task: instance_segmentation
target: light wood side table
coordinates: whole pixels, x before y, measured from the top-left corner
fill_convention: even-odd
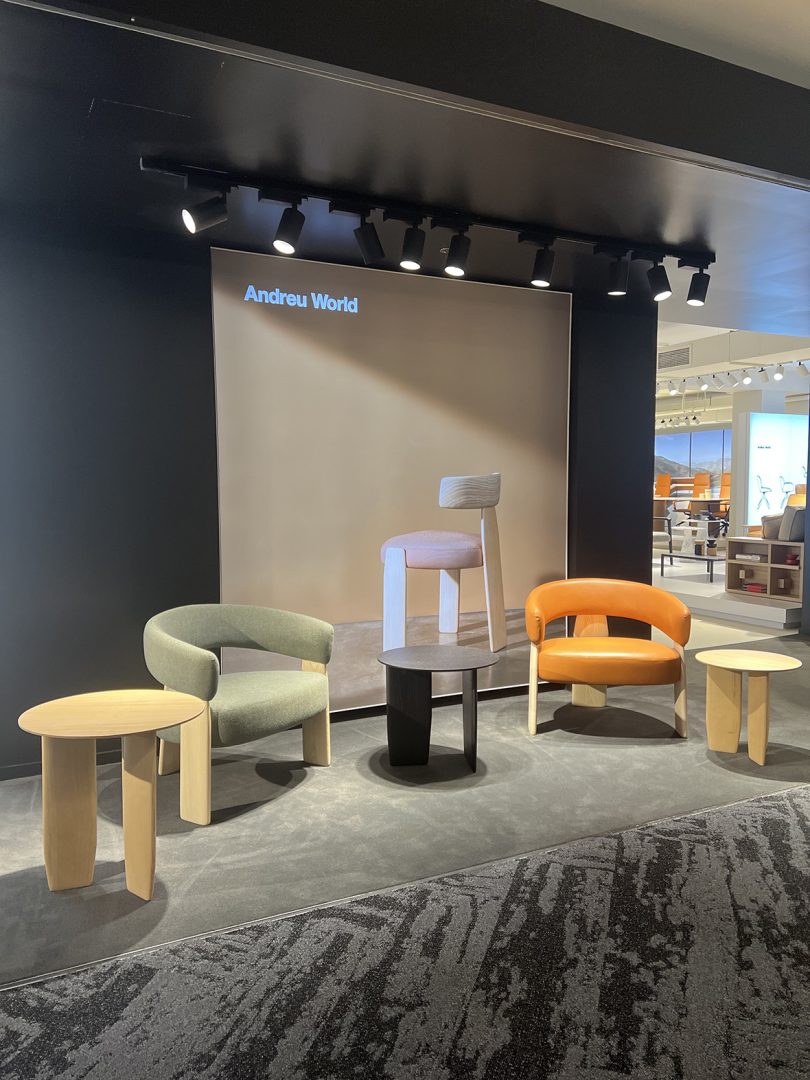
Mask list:
[[[769,674],[801,668],[802,664],[798,659],[774,653],[750,650],[719,649],[699,652],[694,658],[707,667],[706,721],[708,746],[715,751],[734,753],[738,750],[742,721],[742,675],[748,673],[748,757],[759,765],[765,765],[769,728]]]
[[[53,891],[89,886],[93,881],[97,836],[97,799],[96,742],[97,738],[122,737],[122,788],[125,865],[127,889],[144,900],[151,900],[154,885],[156,842],[156,731],[192,720],[204,711],[207,703],[195,697],[171,691],[151,690],[119,690],[78,695],[50,701],[26,711],[19,719],[20,728],[41,738],[44,860],[49,888]]]

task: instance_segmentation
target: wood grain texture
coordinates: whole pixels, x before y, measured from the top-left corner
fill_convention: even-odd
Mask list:
[[[22,729],[36,735],[78,739],[113,737],[142,732],[152,732],[180,724],[201,714],[206,706],[202,700],[187,694],[171,691],[137,689],[96,692],[57,699],[38,705],[22,714],[18,723]]]
[[[44,857],[48,886],[53,891],[83,887],[93,882],[97,836],[96,739],[71,740],[46,737],[42,737],[42,800]]]
[[[321,766],[331,766],[331,744],[330,711],[328,705],[326,709],[321,713],[304,721],[302,725],[303,739],[303,760],[309,764]],[[326,665],[317,662],[304,660],[301,665],[302,671],[312,671],[327,675]]]
[[[480,509],[497,506],[500,496],[501,477],[499,473],[473,476],[449,476],[441,479],[439,493],[439,506],[443,508],[458,509]]]
[[[609,636],[608,618],[603,615],[592,615],[582,614],[576,616],[573,634],[576,637],[600,637]]]
[[[211,816],[211,716],[210,707],[206,704],[203,713],[181,727],[180,756],[181,760],[180,775],[180,815],[182,819],[201,825],[209,825]]]
[[[164,739],[159,739],[158,766],[158,775],[169,775],[180,771],[180,744],[168,741]]]
[[[740,672],[718,667],[708,667],[707,674],[706,717],[707,741],[709,749],[727,753],[735,753],[738,749],[741,730],[742,714],[742,676]]]
[[[580,707],[595,708],[604,708],[607,703],[607,699],[606,686],[599,685],[579,684],[572,684],[572,704]]]
[[[802,666],[802,662],[796,658],[774,653],[757,650],[729,649],[717,649],[698,652],[694,657],[697,661],[710,667],[739,672],[772,673],[798,669]]]
[[[383,650],[403,647],[406,642],[407,582],[406,560],[404,548],[388,548],[385,553],[383,591]]]
[[[490,648],[494,653],[506,648],[507,635],[499,534],[496,512],[493,506],[482,510],[481,527],[485,589]]]
[[[538,646],[531,641],[528,680],[528,734],[532,736],[536,735],[537,729],[538,695]]]
[[[755,673],[749,675],[748,686],[748,757],[760,766],[765,766],[769,733],[769,721],[770,707],[769,684],[770,677],[768,673]]]
[[[688,709],[687,676],[684,648],[676,643],[672,644],[678,653],[681,661],[680,678],[674,685],[674,725],[677,734],[684,738],[688,737]]]
[[[144,900],[151,900],[154,886],[156,847],[156,758],[155,735],[151,732],[125,736],[122,741],[122,790],[125,869],[127,889]]]
[[[440,570],[439,625],[439,632],[457,634],[459,629],[460,589],[461,572],[458,568],[449,570]]]

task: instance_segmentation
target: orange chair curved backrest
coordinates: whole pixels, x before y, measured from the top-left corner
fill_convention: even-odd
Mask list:
[[[654,492],[655,496],[660,498],[669,496],[671,492],[671,474],[660,473],[655,476],[655,488]]]
[[[707,472],[695,473],[693,484],[693,494],[696,499],[704,496],[704,494],[708,494],[711,488],[711,474]]]
[[[731,473],[722,473],[720,487],[720,499],[726,501],[730,499],[731,495]]]
[[[526,604],[526,625],[529,639],[536,644],[542,645],[547,624],[561,617],[583,615],[615,616],[637,620],[657,628],[682,647],[688,642],[691,628],[691,614],[688,607],[672,594],[647,584],[631,581],[596,578],[575,578],[546,583],[535,588],[530,594]]]

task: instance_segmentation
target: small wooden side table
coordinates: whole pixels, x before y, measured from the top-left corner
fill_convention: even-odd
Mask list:
[[[701,651],[694,658],[707,667],[706,721],[708,746],[715,751],[734,753],[738,750],[742,721],[742,675],[748,673],[748,757],[759,765],[765,765],[769,728],[769,674],[801,668],[802,664],[798,659],[764,651],[729,649]]]
[[[125,865],[127,889],[144,900],[151,900],[154,883],[156,843],[156,731],[192,720],[203,712],[207,703],[195,697],[171,691],[151,690],[119,690],[78,695],[47,702],[25,712],[19,719],[20,728],[41,738],[44,860],[49,888],[54,891],[88,886],[93,881],[97,836],[96,738],[116,737],[122,738],[122,788]]]

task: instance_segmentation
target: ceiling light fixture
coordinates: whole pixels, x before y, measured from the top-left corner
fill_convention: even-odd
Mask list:
[[[671,396],[677,395],[678,391],[676,386],[672,380],[668,384],[668,391]]]
[[[545,288],[550,286],[555,257],[555,253],[551,244],[538,248],[535,258],[531,279],[531,284],[536,287]]]
[[[746,370],[743,374],[742,379],[742,383],[747,386],[752,383],[752,376],[750,372]]]
[[[691,306],[704,306],[710,281],[710,277],[702,268],[693,274],[687,296],[687,304]]]
[[[189,233],[193,235],[226,221],[228,217],[227,202],[227,195],[223,193],[194,206],[183,208],[181,212],[182,221]]]
[[[655,302],[661,302],[667,299],[673,294],[665,268],[660,260],[655,260],[653,265],[648,271],[648,278],[653,298]]]
[[[709,390],[710,384],[708,376],[705,376],[699,379],[699,388],[701,392],[705,392]]]
[[[810,370],[806,365],[807,361],[801,361],[797,363],[797,367],[799,374],[805,377],[810,377]]]
[[[465,275],[471,244],[470,238],[466,235],[466,231],[459,231],[453,237],[450,244],[444,272],[451,277],[460,278]]]
[[[298,207],[299,203],[295,201],[282,212],[273,242],[273,248],[281,255],[291,255],[295,253],[302,230],[305,223],[305,217]]]
[[[366,265],[371,265],[383,261],[385,256],[384,251],[375,226],[369,219],[371,211],[367,210],[361,213],[361,224],[353,231],[363,259]]]
[[[402,253],[399,266],[403,269],[409,271],[417,271],[421,269],[426,236],[424,231],[417,224],[413,224],[406,229],[403,240]]]
[[[781,381],[784,377],[784,370],[783,365],[779,364],[774,372],[773,377],[775,381]]]
[[[711,384],[714,389],[722,392],[725,388],[724,383],[720,379],[717,374],[713,374],[711,378]]]
[[[760,382],[764,383],[768,383],[770,379],[768,372],[766,371],[764,367],[760,367],[758,374],[758,378]]]
[[[618,257],[610,264],[608,296],[626,296],[628,289],[630,264],[624,257]]]

